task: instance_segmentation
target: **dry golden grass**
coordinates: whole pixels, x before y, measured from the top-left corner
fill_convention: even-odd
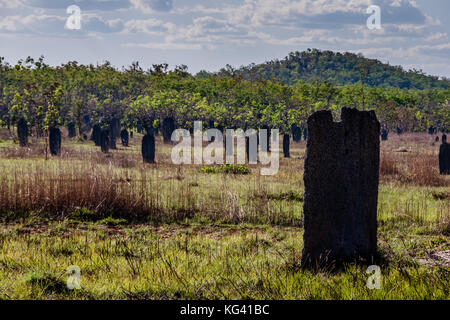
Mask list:
[[[22,148],[8,142],[0,145],[0,199],[0,214],[16,217],[18,213],[30,213],[54,218],[69,217],[81,207],[96,213],[101,217],[116,216],[130,220],[155,221],[181,221],[194,218],[231,223],[248,222],[302,225],[303,168],[306,142],[292,143],[290,159],[280,158],[280,170],[277,175],[265,177],[259,174],[260,165],[250,166],[251,174],[247,176],[199,173],[200,166],[179,166],[171,164],[170,153],[172,146],[163,144],[161,138],[157,140],[157,164],[143,164],[140,152],[140,137],[135,137],[128,148],[120,147],[105,156],[91,141],[82,143],[74,139],[64,141],[61,156],[45,159],[45,144],[41,141],[33,141],[28,148]],[[437,146],[430,143],[431,136],[418,134],[410,134],[403,136],[393,136],[391,140],[382,143],[380,172],[381,184],[440,187],[450,186],[450,178],[438,175]],[[408,152],[396,152],[402,147]]]
[[[388,153],[384,153],[381,155],[380,164],[380,176],[384,177],[387,176],[394,176],[399,174],[400,173],[397,167],[397,163],[395,159]]]
[[[381,149],[382,149],[380,167],[380,175],[382,180],[387,181],[396,181],[400,183],[419,186],[449,186],[450,182],[449,178],[439,174],[439,165],[438,160],[439,148],[439,144],[434,143],[435,136],[431,136],[427,134],[418,134],[409,133],[399,136],[393,135],[390,141],[382,142]]]

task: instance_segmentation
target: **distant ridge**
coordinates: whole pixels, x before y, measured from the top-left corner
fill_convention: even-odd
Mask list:
[[[412,70],[406,71],[400,66],[392,66],[375,59],[368,59],[361,55],[347,52],[343,53],[330,51],[323,51],[316,49],[308,49],[307,51],[299,52],[292,52],[288,56],[281,60],[276,59],[260,64],[252,64],[232,71],[242,75],[244,79],[253,79],[262,78],[268,80],[276,78],[280,83],[293,84],[300,80],[309,82],[314,81],[328,81],[335,85],[343,85],[352,84],[360,82],[363,74],[366,85],[374,87],[395,87],[409,89],[450,89],[450,79],[440,79],[437,77],[427,75],[420,70]],[[231,66],[225,68],[220,70],[217,74],[230,73]],[[201,72],[198,76],[202,76]]]

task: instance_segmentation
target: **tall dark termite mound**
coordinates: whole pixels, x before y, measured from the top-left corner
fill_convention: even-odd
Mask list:
[[[121,125],[119,119],[115,118],[112,118],[110,125],[112,130],[112,134],[114,134],[115,138],[118,138],[120,136],[121,130]]]
[[[450,145],[447,141],[447,136],[443,133],[442,139],[442,143],[440,147],[439,158],[439,164],[440,174],[445,175],[450,175]]]
[[[341,114],[342,122],[337,123],[333,122],[332,113],[328,111],[320,111],[313,114],[308,120],[308,130],[307,153],[304,169],[304,182],[305,186],[304,205],[304,247],[302,257],[302,266],[315,268],[342,262],[364,260],[369,261],[375,256],[377,245],[377,207],[379,176],[380,152],[380,125],[374,112],[362,112],[355,109],[343,108]]]
[[[82,132],[89,132],[91,129],[91,122],[90,115],[84,115],[83,117],[83,121],[84,125],[81,129]]]
[[[60,154],[61,148],[61,132],[59,128],[51,127],[49,130],[49,145],[50,153],[55,156]]]
[[[437,129],[435,127],[431,126],[432,127],[429,127],[428,131],[429,135],[433,135],[437,133]]]
[[[386,129],[382,129],[381,134],[381,140],[383,141],[387,141],[388,139],[388,130]]]
[[[29,133],[27,121],[23,118],[21,118],[18,122],[17,127],[18,137],[20,146],[25,147],[28,143],[28,135]]]
[[[129,143],[129,134],[127,130],[125,128],[123,131],[122,129],[120,136],[121,134],[121,138],[122,146],[128,147]]]
[[[100,135],[100,143],[101,149],[103,153],[108,153],[110,148],[110,133],[108,129],[102,129]]]
[[[174,132],[175,128],[175,123],[174,119],[170,117],[167,117],[163,119],[162,133],[163,135],[164,143],[168,144],[172,142],[171,139],[172,133]]]
[[[117,132],[117,123],[114,118],[113,120],[111,120],[108,131],[109,133],[109,148],[112,149],[117,149],[116,142],[116,140],[119,134]]]
[[[302,131],[301,133],[301,128],[299,127],[295,124],[293,124],[291,128],[293,140],[295,142],[299,142],[301,141]]]
[[[95,124],[97,125],[94,125],[92,133],[91,140],[93,140],[96,146],[101,146],[101,131],[102,133],[101,126],[99,124]]]
[[[74,122],[72,122],[67,125],[68,132],[68,136],[69,138],[73,138],[76,137],[76,126]]]
[[[142,146],[141,151],[142,149],[142,155],[144,163],[154,163],[155,161],[155,138],[153,134],[151,134],[147,133],[143,138],[142,142]]]
[[[285,158],[289,158],[290,156],[290,135],[288,134],[284,134],[283,137],[283,153]]]

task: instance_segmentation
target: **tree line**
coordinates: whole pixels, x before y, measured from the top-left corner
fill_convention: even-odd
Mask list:
[[[342,85],[335,85],[328,81],[298,81],[294,84],[285,84],[276,79],[267,80],[261,77],[246,79],[242,73],[234,70],[205,76],[191,75],[183,64],[170,70],[167,64],[153,65],[149,70],[143,70],[137,61],[119,70],[107,62],[97,65],[83,65],[74,61],[55,67],[47,65],[42,57],[36,60],[29,57],[12,65],[0,57],[0,123],[14,135],[19,122],[26,123],[30,133],[38,137],[47,136],[54,127],[67,126],[70,136],[83,136],[95,126],[105,127],[114,122],[116,127],[151,132],[161,130],[165,137],[172,132],[167,129],[182,128],[192,130],[193,122],[197,120],[203,121],[211,128],[278,128],[282,134],[291,134],[293,129],[305,127],[308,116],[319,110],[331,110],[337,118],[341,107],[349,107],[364,110],[375,110],[385,129],[419,132],[426,131],[431,127],[444,131],[450,130],[450,89],[432,89],[422,90],[391,87],[385,88],[366,86],[362,83]]]

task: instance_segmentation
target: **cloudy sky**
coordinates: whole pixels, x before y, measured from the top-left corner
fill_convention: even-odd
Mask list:
[[[168,63],[172,66],[186,64],[192,73],[204,69],[214,72],[229,63],[235,67],[284,57],[290,52],[314,48],[356,52],[410,69],[421,69],[429,74],[450,77],[450,24],[448,18],[450,10],[450,1],[446,0],[184,0],[0,0],[0,55],[11,63],[28,56],[38,57],[44,55],[48,64],[56,65],[73,60],[86,64],[103,62],[108,60],[117,67],[128,66],[134,61],[139,61],[145,69],[155,63]],[[378,30],[368,30],[366,23],[369,16],[366,11],[371,4],[380,6],[382,28]],[[81,30],[71,30],[66,27],[68,17],[67,8],[76,4],[81,10]]]

